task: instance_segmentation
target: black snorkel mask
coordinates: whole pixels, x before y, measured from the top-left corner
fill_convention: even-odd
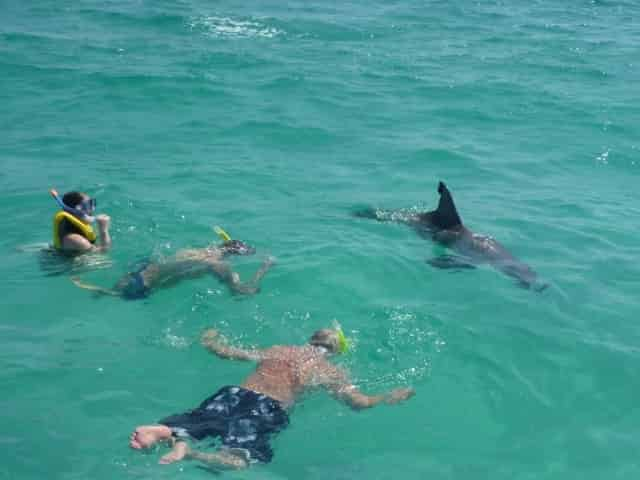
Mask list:
[[[252,247],[244,242],[239,240],[231,240],[223,243],[222,247],[221,247],[225,254],[240,255],[244,256],[248,255],[252,255],[256,253],[255,247]]]
[[[214,230],[223,242],[221,248],[225,254],[240,255],[252,255],[256,252],[255,248],[250,246],[244,242],[239,240],[232,239],[229,234],[220,227],[215,225]]]

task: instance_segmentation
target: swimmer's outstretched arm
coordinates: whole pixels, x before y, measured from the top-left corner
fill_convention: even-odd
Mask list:
[[[373,407],[382,403],[389,404],[395,404],[407,400],[415,394],[414,388],[400,388],[382,394],[374,395],[367,395],[363,393],[355,386],[349,382],[345,372],[332,365],[327,367],[324,386],[339,400],[346,404],[355,410],[359,410]]]
[[[250,283],[257,288],[259,283],[270,268],[272,267],[276,260],[274,256],[268,256],[263,262],[260,268],[256,272]]]
[[[115,290],[106,288],[91,284],[86,283],[81,280],[77,277],[71,277],[71,280],[77,287],[95,292],[104,295],[119,296],[122,294]]]
[[[273,257],[268,257],[255,274],[251,281],[244,283],[240,279],[239,274],[231,269],[228,263],[217,261],[211,264],[214,273],[225,281],[234,292],[237,293],[249,295],[257,293],[259,290],[259,283],[264,276],[273,264],[274,260]]]
[[[262,359],[263,353],[260,349],[245,349],[228,345],[227,345],[225,340],[216,329],[208,329],[201,335],[201,343],[207,350],[221,358],[226,359],[249,361],[258,361]]]
[[[401,388],[390,391],[386,393],[372,396],[364,394],[358,390],[354,385],[343,385],[334,391],[337,398],[345,403],[355,410],[359,410],[373,407],[382,403],[389,404],[395,404],[406,400],[416,393],[412,388]]]

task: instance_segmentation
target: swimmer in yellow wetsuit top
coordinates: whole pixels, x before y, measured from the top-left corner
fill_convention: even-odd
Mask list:
[[[67,192],[61,198],[55,190],[50,190],[51,194],[61,209],[54,215],[53,224],[53,245],[56,250],[69,254],[75,254],[89,252],[102,252],[108,250],[111,245],[111,239],[109,231],[111,219],[108,215],[103,214],[94,216],[96,205],[96,200],[83,193],[75,191]],[[94,222],[98,224],[98,236],[92,226]]]

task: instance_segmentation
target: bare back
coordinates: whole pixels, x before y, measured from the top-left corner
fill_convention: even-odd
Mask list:
[[[213,271],[222,275],[225,266],[222,257],[222,253],[216,249],[204,249],[186,249],[178,251],[175,256],[169,258],[162,262],[150,264],[142,273],[145,283],[149,287],[154,287],[169,286],[183,279],[200,277]]]
[[[256,371],[247,378],[242,386],[269,396],[279,401],[287,407],[291,406],[299,395],[303,393],[306,387],[320,386],[343,382],[345,378],[344,373],[335,366],[328,362],[322,350],[307,344],[306,346],[275,346],[261,352],[261,356]]]

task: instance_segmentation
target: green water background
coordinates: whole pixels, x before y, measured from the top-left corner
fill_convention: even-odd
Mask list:
[[[238,342],[256,345],[303,342],[313,330],[339,320],[355,341],[355,351],[342,361],[365,392],[411,385],[418,394],[407,404],[355,413],[321,393],[308,396],[293,412],[291,426],[274,441],[275,461],[227,478],[446,479],[625,479],[638,478],[639,414],[638,237],[640,7],[632,1],[394,2],[213,2],[195,1],[30,2],[0,1],[0,214],[2,282],[0,286],[0,479],[210,478],[193,464],[157,466],[158,451],[147,455],[127,449],[131,428],[192,407],[222,385],[237,383],[251,366],[210,358],[196,343],[201,329],[213,325]],[[86,189],[113,218],[113,252],[85,259],[72,268],[86,280],[108,286],[139,260],[210,242],[214,223],[258,246],[259,256],[234,262],[243,276],[250,275],[268,253],[279,259],[257,296],[240,300],[211,278],[186,282],[139,302],[95,297],[72,286],[66,269],[16,247],[49,240],[54,204],[46,190]],[[430,208],[435,204],[437,180],[446,180],[468,227],[494,236],[551,284],[541,295],[521,289],[490,267],[455,273],[432,269],[424,260],[445,252],[402,226],[353,219],[349,213],[361,206]]]

